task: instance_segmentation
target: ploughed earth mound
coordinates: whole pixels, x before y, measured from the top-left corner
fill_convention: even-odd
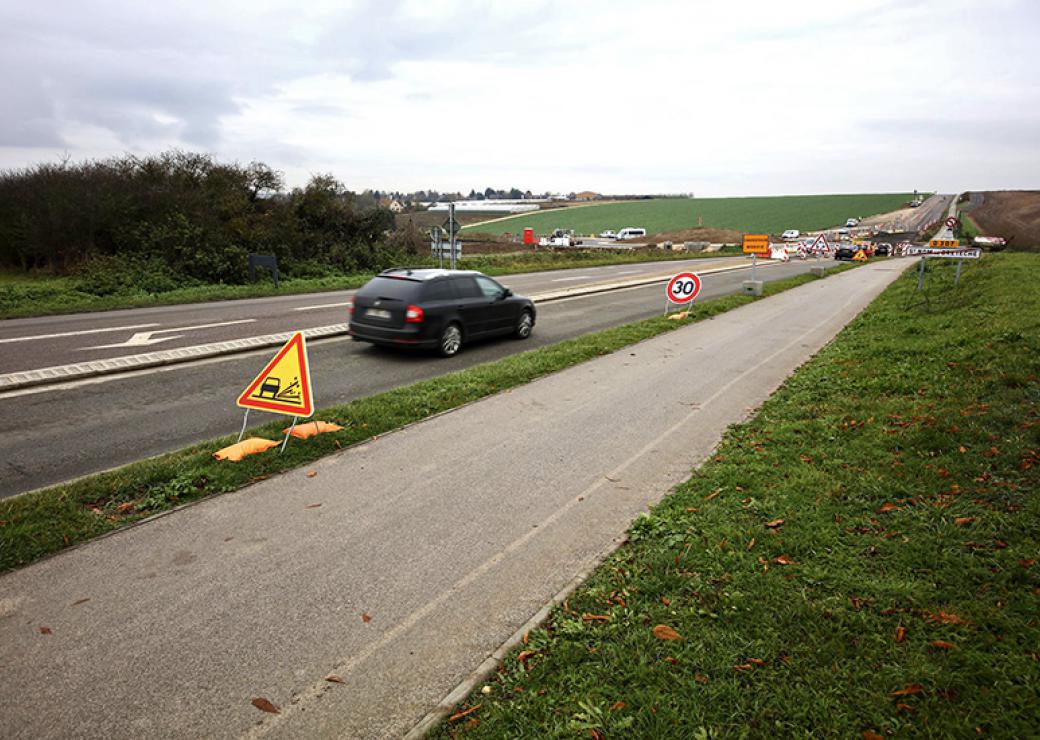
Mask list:
[[[694,228],[649,235],[647,240],[658,244],[665,241],[670,241],[677,244],[688,241],[730,244],[741,244],[743,232],[734,230],[710,228]]]
[[[979,194],[973,193],[972,200],[976,199],[978,195],[982,195],[982,203],[966,212],[986,235],[1001,236],[1012,240],[1009,245],[1009,249],[1040,249],[1040,191],[988,191]]]

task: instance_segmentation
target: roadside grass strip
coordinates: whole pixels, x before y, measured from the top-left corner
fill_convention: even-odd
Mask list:
[[[731,427],[710,460],[630,528],[626,542],[507,656],[503,664],[432,733],[436,737],[864,737],[1035,737],[1040,723],[1040,294],[1034,283],[1040,258],[1029,255],[989,255],[965,269],[959,292],[953,289],[953,264],[929,260],[929,280],[950,289],[932,294],[930,306],[912,306],[917,271],[909,270],[830,344],[802,368],[748,422]]]
[[[284,471],[303,466],[329,454],[449,410],[696,321],[706,319],[757,299],[734,295],[696,304],[685,322],[656,317],[563,342],[316,412],[313,419],[341,425],[342,431],[318,435],[306,441],[291,439],[282,455],[273,450],[235,463],[215,461],[212,453],[237,441],[234,434],[72,482],[0,500],[0,570],[9,570],[55,552],[204,497],[236,490]],[[288,419],[281,417],[249,432],[254,437],[281,439]],[[818,279],[807,274],[765,285],[766,296]],[[236,409],[228,407],[228,430],[238,429]],[[850,267],[844,265],[830,269],[829,275]]]

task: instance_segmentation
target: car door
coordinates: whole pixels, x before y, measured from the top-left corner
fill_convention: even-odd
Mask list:
[[[457,307],[459,316],[462,320],[464,333],[469,339],[488,333],[489,311],[492,302],[485,294],[472,275],[462,275],[452,278],[458,297]]]
[[[506,300],[506,289],[496,281],[483,275],[477,275],[475,279],[484,296],[490,300],[487,310],[487,331],[491,333],[505,333],[511,331],[518,317],[515,315],[517,306],[513,302]]]

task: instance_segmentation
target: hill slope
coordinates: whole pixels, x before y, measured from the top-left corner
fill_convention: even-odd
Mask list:
[[[621,202],[524,214],[490,223],[469,225],[464,231],[492,233],[515,233],[526,227],[534,228],[536,233],[546,233],[556,228],[569,229],[585,234],[627,227],[644,227],[650,234],[693,228],[698,226],[746,231],[778,233],[786,229],[795,228],[802,230],[820,229],[842,224],[850,217],[862,217],[897,209],[913,197],[908,193],[882,194],[753,197],[745,198],[676,198]]]

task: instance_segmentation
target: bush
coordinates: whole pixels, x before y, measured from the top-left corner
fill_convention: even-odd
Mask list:
[[[97,296],[104,296],[120,294],[131,294],[140,292],[152,294],[198,285],[199,281],[177,274],[163,261],[156,257],[139,258],[129,257],[99,256],[84,264],[79,270],[76,276],[75,287],[78,291]]]

